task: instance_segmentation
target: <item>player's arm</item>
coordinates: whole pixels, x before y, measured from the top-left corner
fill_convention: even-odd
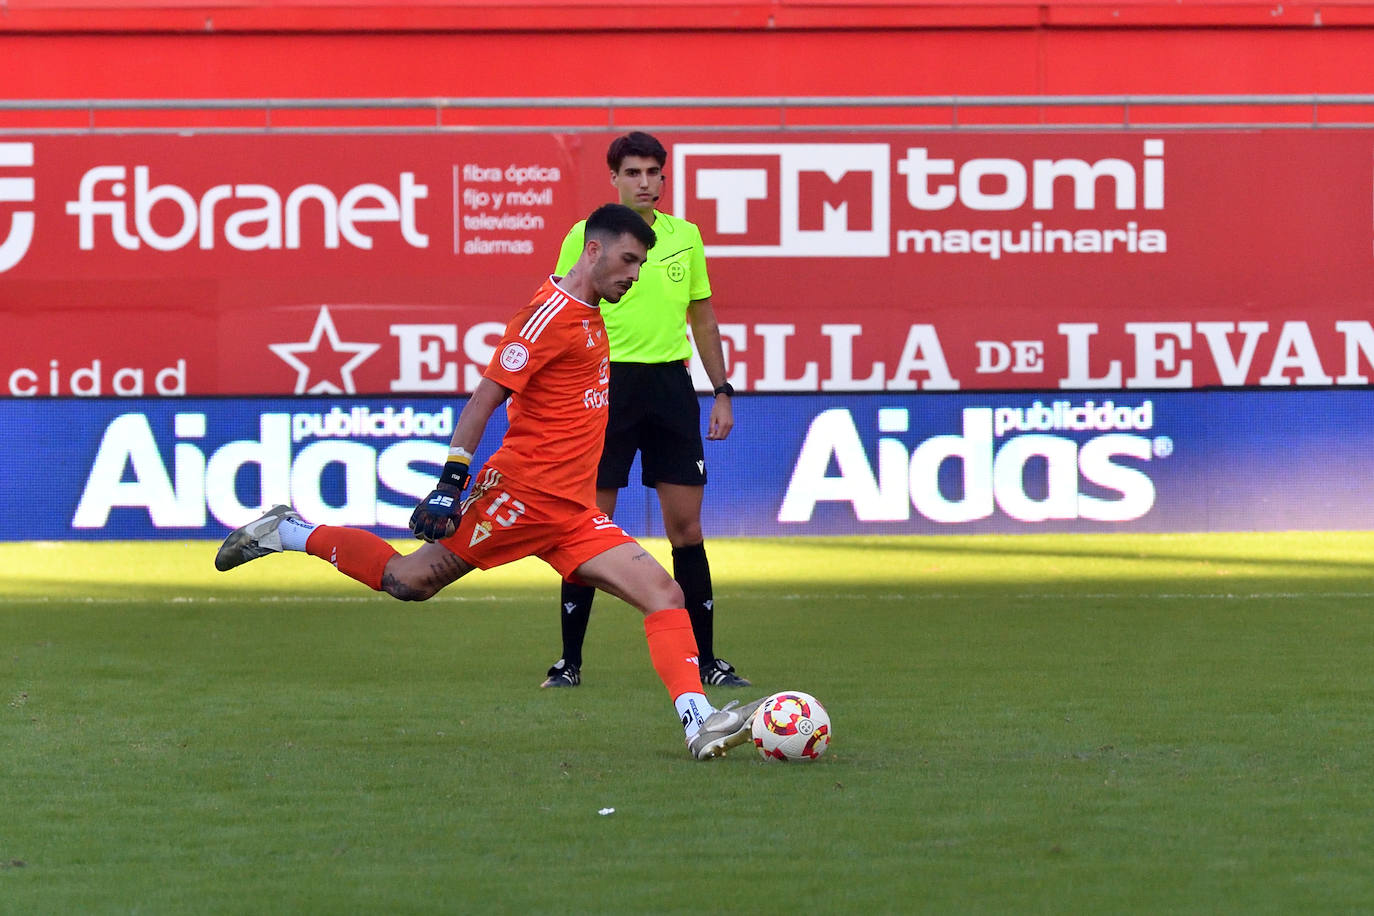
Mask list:
[[[511,390],[484,377],[460,413],[451,441],[449,456],[434,490],[418,504],[410,520],[410,528],[415,536],[431,542],[449,536],[455,531],[460,512],[461,492],[469,482],[471,461],[492,414],[511,394]]]
[[[716,393],[708,420],[707,438],[713,440],[724,439],[730,434],[734,424],[731,397],[733,390],[728,384],[723,348],[718,325],[709,296],[702,299],[693,300],[688,307],[688,316],[699,357]]]
[[[451,451],[461,448],[470,454],[475,451],[492,415],[512,394],[512,390],[484,376],[459,415],[451,441]]]

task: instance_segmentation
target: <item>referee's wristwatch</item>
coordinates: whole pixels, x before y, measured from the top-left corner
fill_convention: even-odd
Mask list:
[[[735,393],[734,387],[727,381],[714,388],[713,392],[714,396],[718,397],[722,395],[729,397],[733,397]]]

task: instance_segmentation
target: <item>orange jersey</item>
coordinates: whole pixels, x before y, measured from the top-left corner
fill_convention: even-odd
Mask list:
[[[549,277],[530,302],[511,319],[484,376],[514,392],[507,404],[509,429],[496,453],[486,462],[506,476],[535,487],[548,495],[570,499],[586,506],[595,506],[595,481],[608,413],[609,348],[600,309],[565,294]]]

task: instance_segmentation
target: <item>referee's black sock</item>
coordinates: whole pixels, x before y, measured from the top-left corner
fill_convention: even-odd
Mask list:
[[[561,610],[560,617],[563,646],[563,660],[580,669],[582,665],[582,649],[588,626],[595,591],[594,587],[563,581],[561,589]]]
[[[713,592],[708,560],[703,543],[672,549],[673,574],[684,593],[686,606],[697,645],[700,665],[704,668],[715,660],[713,645]]]

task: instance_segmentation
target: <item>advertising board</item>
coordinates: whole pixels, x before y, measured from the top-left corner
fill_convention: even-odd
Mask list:
[[[1374,142],[1366,131],[1236,131],[1082,133],[752,132],[667,135],[669,186],[661,206],[698,223],[703,233],[731,380],[738,390],[771,393],[1133,390],[1368,385],[1374,354]],[[611,134],[331,135],[112,135],[8,137],[0,150],[0,396],[429,395],[471,392],[505,321],[551,271],[565,230],[611,194],[603,152]]]
[[[1374,515],[1374,474],[1366,473],[1374,446],[1374,390],[1295,390],[1117,393],[986,393],[810,395],[755,395],[737,399],[735,433],[707,446],[708,491],[702,524],[712,536],[1335,529],[1365,529]],[[270,504],[287,501],[313,522],[365,527],[389,537],[404,537],[412,507],[434,485],[461,402],[436,398],[286,398],[0,399],[0,465],[5,471],[0,540],[220,538]],[[654,497],[638,483],[637,471],[617,507],[617,520],[635,535],[662,535]],[[497,412],[476,459],[480,463],[504,433],[504,412]]]

